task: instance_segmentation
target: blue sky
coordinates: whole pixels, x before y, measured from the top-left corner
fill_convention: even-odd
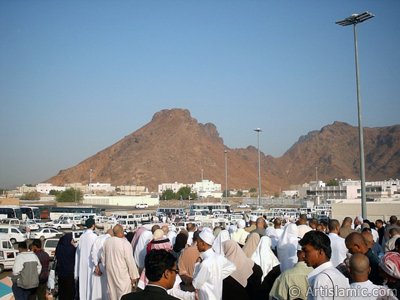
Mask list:
[[[400,42],[400,1],[341,1],[204,0],[136,1],[27,1],[2,0],[0,4],[0,138],[0,187],[40,182],[102,150],[148,123],[157,111],[168,108],[187,108],[200,123],[214,122],[227,147],[240,148],[256,144],[255,127],[261,127],[260,147],[263,152],[277,157],[282,155],[300,136],[338,120],[357,126],[353,32],[351,27],[339,27],[334,21],[368,10],[377,16],[358,26],[358,36],[363,122],[366,127],[377,127],[399,124]]]

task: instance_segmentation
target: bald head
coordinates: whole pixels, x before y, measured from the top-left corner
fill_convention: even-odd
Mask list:
[[[353,274],[357,276],[363,275],[367,277],[368,279],[368,275],[370,271],[370,266],[368,257],[362,254],[359,253],[352,255],[349,262],[350,264],[350,270],[353,277]]]
[[[335,219],[331,219],[328,224],[328,228],[330,233],[339,233],[340,227],[340,225],[339,221]]]
[[[351,254],[359,253],[363,254],[367,252],[368,251],[368,247],[366,242],[361,233],[356,232],[352,232],[346,237],[345,242],[347,248]]]
[[[119,224],[118,224],[114,226],[113,230],[114,236],[121,237],[125,236],[124,235],[124,232],[123,227]]]
[[[372,233],[369,231],[363,231],[361,234],[365,241],[368,247],[368,248],[372,248],[374,245],[374,239]]]

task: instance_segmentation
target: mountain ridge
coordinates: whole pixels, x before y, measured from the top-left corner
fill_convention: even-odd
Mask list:
[[[201,124],[193,117],[188,109],[165,109],[154,114],[150,122],[118,141],[68,169],[62,170],[47,181],[58,185],[76,182],[89,183],[88,172],[92,168],[92,182],[109,182],[115,185],[144,185],[156,192],[158,183],[177,182],[189,183],[199,181],[203,172],[205,178],[222,184],[224,189],[225,175],[225,156],[224,151],[228,151],[227,155],[228,165],[228,189],[247,189],[258,186],[258,153],[254,145],[243,148],[230,148],[225,145],[214,123]],[[274,157],[260,152],[262,190],[270,194],[286,189],[292,184],[301,184],[310,180],[315,180],[315,167],[318,167],[318,178],[325,181],[334,178],[359,178],[358,145],[358,128],[343,122],[335,122],[301,136],[281,157]],[[378,180],[400,177],[400,124],[384,127],[364,128],[366,175],[367,180]]]

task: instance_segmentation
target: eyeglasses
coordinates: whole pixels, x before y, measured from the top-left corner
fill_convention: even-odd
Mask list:
[[[179,273],[179,269],[170,269],[170,271],[172,271],[176,273],[177,275]]]

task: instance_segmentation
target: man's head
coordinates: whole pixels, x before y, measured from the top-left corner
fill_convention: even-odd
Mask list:
[[[92,218],[88,218],[85,222],[85,226],[89,229],[92,229],[92,231],[95,227],[95,220]]]
[[[375,221],[375,225],[377,229],[378,229],[382,228],[384,224],[382,219],[378,219]]]
[[[311,219],[309,222],[309,226],[314,230],[316,230],[318,225],[318,220],[315,218]]]
[[[299,242],[304,252],[304,259],[308,266],[315,268],[324,263],[330,260],[331,254],[331,245],[330,240],[328,236],[322,232],[316,231],[308,231],[304,236]]]
[[[157,224],[156,224],[152,226],[151,231],[154,235],[154,232],[158,229],[160,229],[160,226]]]
[[[282,222],[283,221],[279,218],[275,218],[273,224],[274,222],[274,228],[281,228]]]
[[[42,248],[42,243],[40,239],[34,239],[31,244],[30,246],[32,251],[35,252],[36,252]]]
[[[307,215],[305,214],[301,214],[299,217],[298,221],[298,225],[306,225],[307,223]]]
[[[167,235],[169,231],[169,226],[166,224],[165,224],[161,227],[162,231],[163,229],[164,235]]]
[[[206,251],[211,248],[214,241],[215,237],[212,230],[210,228],[206,227],[200,232],[198,241],[197,242],[197,247],[200,253]]]
[[[394,215],[392,215],[389,220],[389,223],[393,225],[395,225],[397,222],[397,217]]]
[[[18,248],[19,252],[26,252],[28,249],[26,241],[23,241],[18,243]]]
[[[262,229],[266,229],[267,228],[267,224],[265,219],[262,217],[258,217],[256,223],[256,228]]]
[[[145,256],[145,274],[151,284],[155,284],[163,287],[166,289],[171,289],[174,285],[176,276],[179,272],[176,264],[176,260],[174,256],[169,252],[165,250],[152,250]]]
[[[363,218],[361,216],[357,216],[354,220],[354,225],[357,226],[362,224],[363,222]]]
[[[114,226],[113,231],[114,236],[121,238],[125,237],[124,236],[124,232],[123,227],[119,224],[118,224]]]
[[[394,227],[390,229],[389,232],[389,237],[391,238],[397,235],[400,235],[400,228]]]
[[[347,248],[349,252],[349,253],[354,254],[358,253],[365,254],[368,250],[368,246],[364,238],[361,233],[356,232],[352,232],[346,237],[345,242]]]
[[[373,235],[372,235],[371,231],[365,230],[366,231],[362,231],[361,234],[364,239],[366,244],[369,249],[373,248],[375,242],[374,241]]]
[[[338,234],[340,229],[340,225],[338,221],[339,220],[334,219],[330,219],[328,224],[328,228],[330,233],[334,233]]]
[[[354,282],[364,282],[368,280],[368,277],[371,269],[370,266],[368,257],[363,254],[359,253],[356,253],[350,257],[349,263],[350,271],[351,278],[352,278]]]
[[[196,231],[196,228],[195,224],[191,223],[188,223],[186,226],[186,228],[188,232],[192,232]]]

